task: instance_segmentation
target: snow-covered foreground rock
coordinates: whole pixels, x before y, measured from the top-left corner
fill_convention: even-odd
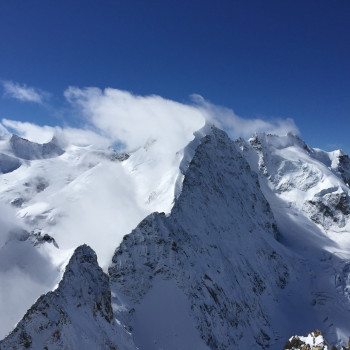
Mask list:
[[[335,345],[329,345],[323,335],[321,331],[315,330],[317,331],[306,334],[306,336],[301,336],[295,335],[289,338],[284,346],[283,350],[339,350]],[[350,350],[350,338],[347,346],[342,345],[341,350]]]
[[[1,306],[7,314],[16,301],[10,294],[27,284],[29,297],[23,296],[26,301],[17,310],[18,320],[39,295],[52,289],[60,279],[69,258],[78,245],[88,242],[96,252],[100,264],[108,273],[109,279],[97,265],[95,254],[86,245],[75,252],[57,289],[40,298],[6,339],[1,348],[31,339],[30,346],[54,348],[112,348],[167,349],[282,349],[290,334],[305,334],[308,329],[321,329],[330,345],[346,345],[350,332],[350,253],[349,158],[341,152],[324,152],[310,147],[294,135],[282,137],[260,134],[247,141],[241,139],[233,143],[223,131],[213,127],[205,127],[193,138],[187,137],[187,148],[164,150],[154,139],[128,155],[119,155],[111,149],[76,146],[63,147],[64,153],[45,159],[23,159],[8,151],[9,140],[0,141],[0,152],[19,161],[21,166],[2,175],[0,198],[9,221],[2,218],[3,235],[0,247]],[[47,307],[41,302],[50,299],[48,318],[39,311]],[[69,322],[62,324],[59,309],[69,314]],[[70,339],[64,339],[51,338],[56,329]],[[95,316],[102,297],[106,312]],[[4,318],[3,333],[10,330],[10,323]],[[13,225],[13,210],[17,216],[17,226]],[[111,303],[104,297],[111,289]],[[77,299],[87,300],[81,309]],[[18,256],[25,259],[22,264]]]
[[[289,338],[285,345],[283,349],[286,350],[297,350],[306,349],[313,350],[311,349],[324,350],[328,350],[329,347],[326,342],[320,331],[314,331],[316,332],[309,333],[305,336],[300,336],[296,335]]]

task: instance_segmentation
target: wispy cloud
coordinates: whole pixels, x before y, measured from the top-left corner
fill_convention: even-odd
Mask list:
[[[59,135],[68,142],[83,144],[91,142],[99,144],[109,142],[124,145],[126,150],[130,151],[144,145],[150,140],[157,140],[166,147],[172,147],[176,150],[183,148],[193,137],[193,132],[201,128],[205,122],[213,123],[227,132],[232,139],[240,137],[247,138],[258,132],[263,132],[280,135],[284,135],[290,132],[299,135],[299,130],[292,119],[272,118],[263,119],[259,118],[244,118],[239,116],[231,109],[213,104],[199,95],[191,95],[192,103],[181,103],[163,98],[156,95],[143,96],[135,95],[129,92],[111,88],[102,89],[94,87],[85,88],[69,87],[64,93],[65,98],[70,104],[70,108],[76,116],[80,114],[86,124],[81,129],[42,126],[5,119],[0,122],[0,135],[9,130],[37,142],[47,142],[52,135]],[[46,92],[6,80],[3,85],[7,95],[20,100],[42,103],[47,96]]]
[[[93,144],[97,146],[106,147],[111,144],[109,140],[93,131],[87,128],[83,129],[74,128],[66,126],[67,127],[54,127],[45,125],[43,126],[27,122],[22,122],[3,118],[0,122],[0,135],[3,134],[14,133],[31,141],[41,143],[49,142],[52,138],[54,136],[58,137],[63,146],[72,144],[80,146],[84,146]]]
[[[90,88],[82,89],[74,87],[70,87],[65,91],[64,95],[69,102],[80,110],[87,122],[95,127],[101,134],[106,136],[113,142],[119,142],[125,145],[126,150],[132,150],[147,143],[150,140],[156,140],[163,145],[176,151],[182,149],[193,137],[193,132],[201,128],[205,123],[205,115],[195,106],[189,105],[166,99],[156,95],[146,96],[133,95],[129,92],[111,88],[102,90],[98,88]]]
[[[49,94],[42,90],[27,86],[26,84],[21,84],[16,82],[10,81],[2,81],[5,96],[13,98],[23,102],[31,102],[41,104],[48,98]]]
[[[71,104],[81,110],[87,121],[103,134],[112,140],[121,142],[129,149],[133,149],[144,144],[149,138],[164,141],[164,147],[174,144],[179,149],[184,146],[191,139],[193,132],[202,127],[206,121],[212,123],[225,130],[233,140],[239,137],[250,137],[257,132],[265,132],[280,135],[284,135],[290,132],[299,135],[299,130],[292,119],[256,119],[238,117],[232,109],[212,104],[199,95],[191,95],[193,103],[186,104],[168,100],[156,95],[146,96],[134,95],[126,91],[110,88],[103,90],[96,88],[87,88],[83,89],[71,87],[65,91],[64,95]]]
[[[226,131],[233,140],[239,137],[247,138],[250,137],[255,133],[262,132],[278,135],[285,135],[289,132],[297,135],[299,134],[299,130],[293,119],[289,118],[284,119],[280,118],[271,118],[267,119],[253,118],[243,118],[235,114],[233,110],[225,107],[216,105],[209,102],[199,95],[195,94],[191,96],[195,104],[206,116],[207,120],[208,120]]]

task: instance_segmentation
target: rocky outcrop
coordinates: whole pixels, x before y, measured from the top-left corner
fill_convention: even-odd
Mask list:
[[[63,277],[57,289],[42,296],[36,302],[28,311],[16,327],[0,344],[0,349],[113,349],[135,349],[131,339],[124,329],[115,322],[112,308],[108,277],[98,265],[96,255],[90,247],[83,245],[76,249],[67,266]]]
[[[63,154],[64,152],[59,146],[56,138],[54,136],[50,142],[42,144],[35,143],[20,137],[16,135],[12,135],[12,136],[9,142],[13,153],[16,157],[27,160],[44,159],[48,158],[52,158]]]
[[[347,185],[349,188],[350,186],[350,159],[348,155],[346,154],[340,154],[339,157],[338,167],[337,169],[341,176],[343,180]]]

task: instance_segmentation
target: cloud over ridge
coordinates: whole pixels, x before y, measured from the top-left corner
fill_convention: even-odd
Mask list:
[[[193,132],[203,127],[206,122],[211,123],[225,130],[233,140],[239,137],[248,138],[257,132],[263,132],[280,135],[284,135],[290,132],[299,135],[299,130],[292,119],[277,119],[243,118],[237,115],[232,109],[214,104],[197,94],[191,95],[191,101],[187,103],[178,102],[155,95],[140,96],[127,91],[113,88],[102,89],[95,87],[78,88],[70,86],[64,92],[64,96],[69,105],[69,110],[80,117],[83,122],[83,126],[79,128],[65,127],[40,126],[32,123],[3,119],[0,124],[0,133],[4,134],[8,129],[35,142],[48,142],[54,134],[68,143],[83,144],[95,143],[99,144],[116,143],[126,151],[131,151],[143,146],[148,142],[155,140],[167,147],[179,150],[185,146],[184,142],[193,138]],[[35,102],[41,104],[44,100],[46,93],[27,86],[7,81],[3,83],[5,94],[22,101]]]
[[[295,134],[299,134],[299,130],[293,119],[289,118],[284,119],[276,118],[266,120],[258,118],[243,118],[239,116],[231,109],[221,106],[216,105],[206,100],[201,96],[197,94],[190,95],[196,105],[206,116],[208,121],[225,130],[233,140],[240,137],[246,138],[251,136],[255,133],[262,132],[279,135],[285,135],[289,132]]]
[[[181,138],[181,134],[192,133],[202,127],[205,122],[212,123],[223,129],[234,139],[240,137],[250,137],[256,132],[265,132],[274,134],[283,135],[289,132],[299,134],[299,130],[292,119],[278,119],[270,120],[242,118],[236,115],[232,109],[215,105],[209,102],[199,95],[191,95],[192,103],[182,103],[163,98],[157,95],[141,96],[133,94],[129,92],[111,88],[101,89],[92,87],[83,89],[75,87],[69,87],[63,94],[73,106],[78,107],[88,122],[109,138],[122,142],[127,148],[132,149],[145,143],[149,138],[162,139],[173,142]]]
[[[116,89],[108,88],[103,90],[96,88],[88,88],[82,89],[73,87],[69,87],[64,94],[68,101],[73,105],[79,108],[88,122],[92,124],[103,134],[114,141],[118,141],[125,145],[126,149],[134,149],[145,144],[150,139],[165,141],[169,143],[174,143],[183,138],[182,134],[191,134],[196,130],[204,126],[205,120],[202,112],[194,106],[184,104],[163,98],[155,95],[145,96],[140,96],[134,95],[129,92]]]

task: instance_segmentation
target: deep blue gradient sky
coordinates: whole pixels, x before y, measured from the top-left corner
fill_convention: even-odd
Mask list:
[[[296,0],[182,1],[85,0],[35,1],[12,0],[0,2],[0,79],[24,83],[51,93],[50,104],[45,106],[17,101],[4,96],[0,97],[0,117],[51,125],[76,122],[58,111],[64,107],[63,91],[70,85],[81,87],[87,86],[110,87],[127,90],[137,94],[156,94],[179,101],[188,101],[190,94],[197,93],[214,103],[231,108],[240,116],[248,118],[293,118],[301,131],[301,136],[312,146],[326,149],[339,148],[350,151],[350,1]]]

